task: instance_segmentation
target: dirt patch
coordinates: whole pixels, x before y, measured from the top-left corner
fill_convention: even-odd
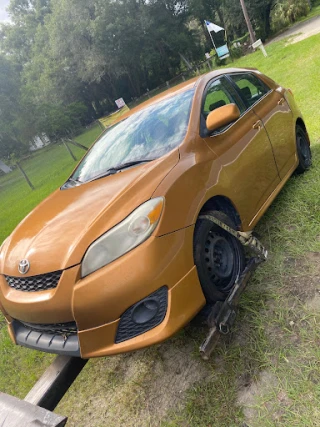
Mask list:
[[[314,312],[320,312],[320,291],[318,291],[316,295],[312,298],[306,301],[306,308]]]
[[[314,267],[319,274],[320,276],[320,252],[308,252],[306,255],[306,259],[311,262],[314,266]]]
[[[182,406],[186,391],[195,384],[201,382],[210,380],[211,375],[208,370],[208,366],[197,357],[192,356],[194,349],[192,343],[189,343],[182,348],[178,349],[169,344],[164,344],[159,350],[160,358],[157,359],[153,367],[153,378],[150,378],[146,386],[147,393],[144,400],[146,406],[153,415],[153,421],[163,419],[171,409],[176,409]]]
[[[259,417],[262,407],[263,411],[268,411],[269,416],[275,423],[280,420],[286,407],[291,406],[291,401],[285,392],[279,388],[278,378],[273,373],[266,371],[261,371],[258,381],[253,382],[250,386],[242,389],[238,394],[237,404],[243,406],[243,413],[245,417],[245,424],[249,427],[260,427],[261,423],[261,418]]]
[[[178,339],[146,350],[131,354],[89,362],[90,366],[87,375],[92,385],[92,377],[96,377],[94,389],[86,390],[86,379],[81,376],[75,385],[72,393],[64,399],[63,403],[57,408],[57,412],[70,417],[69,426],[82,427],[81,421],[91,419],[90,427],[106,425],[115,427],[122,426],[130,427],[159,426],[161,420],[166,419],[171,410],[177,410],[183,406],[186,391],[199,382],[208,381],[212,378],[208,365],[199,358],[194,356],[194,347],[192,342],[182,342]],[[77,402],[73,397],[78,396]]]
[[[243,388],[238,394],[237,403],[243,407],[243,412],[247,423],[252,423],[258,416],[259,407],[260,403],[265,404],[263,397],[277,387],[277,378],[272,374],[266,371],[262,371],[260,375],[259,380],[252,383],[248,386]]]
[[[303,276],[293,277],[285,281],[285,287],[288,293],[289,294],[295,297],[304,304],[308,300],[314,298],[320,287],[320,282],[319,284],[320,276],[309,276],[301,275]]]
[[[310,252],[302,259],[297,259],[289,257],[285,259],[284,264],[286,267],[296,271],[295,275],[290,274],[290,276],[284,279],[284,290],[288,292],[288,294],[297,298],[304,303],[316,297],[320,291],[320,252]]]

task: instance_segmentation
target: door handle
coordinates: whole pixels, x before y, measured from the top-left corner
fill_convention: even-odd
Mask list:
[[[280,106],[284,104],[285,103],[285,99],[283,98],[282,98],[278,101],[278,105]]]
[[[261,120],[258,120],[255,124],[254,122],[253,129],[259,130],[263,127],[262,126]]]

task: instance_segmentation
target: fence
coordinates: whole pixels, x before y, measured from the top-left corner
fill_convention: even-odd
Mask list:
[[[1,193],[11,187],[21,186],[26,189],[27,185],[31,190],[35,190],[39,188],[40,182],[44,182],[46,173],[56,175],[61,173],[59,167],[63,169],[62,163],[68,163],[71,171],[73,166],[83,155],[89,148],[74,140],[68,139],[56,144],[51,144],[44,148],[36,151],[27,156],[22,158],[18,161],[11,165],[11,172],[0,175],[0,196],[1,198]],[[72,163],[66,159],[69,155],[72,160]],[[48,163],[48,167],[44,167],[43,162]],[[88,146],[94,141],[90,140]],[[22,185],[24,181],[26,185]]]

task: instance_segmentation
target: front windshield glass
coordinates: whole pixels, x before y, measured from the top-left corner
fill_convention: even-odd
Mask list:
[[[111,127],[95,144],[78,166],[71,178],[81,182],[85,182],[93,179],[113,168],[126,163],[142,160],[150,160],[161,157],[179,145],[183,140],[186,134],[190,114],[191,106],[194,90],[189,90],[152,105],[140,111]]]

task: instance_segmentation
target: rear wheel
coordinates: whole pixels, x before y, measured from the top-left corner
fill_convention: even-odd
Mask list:
[[[299,160],[299,164],[296,170],[297,174],[301,174],[303,173],[311,167],[312,161],[312,156],[308,137],[304,129],[298,125],[297,124],[296,131],[296,139],[297,153]]]
[[[245,261],[245,257],[243,247],[237,239],[207,218],[199,218],[195,226],[194,241],[194,258],[203,292],[208,303],[224,300],[230,292],[239,276],[244,269]],[[219,211],[212,211],[205,213],[213,216],[231,227],[235,229],[235,225],[231,219],[225,214]]]

